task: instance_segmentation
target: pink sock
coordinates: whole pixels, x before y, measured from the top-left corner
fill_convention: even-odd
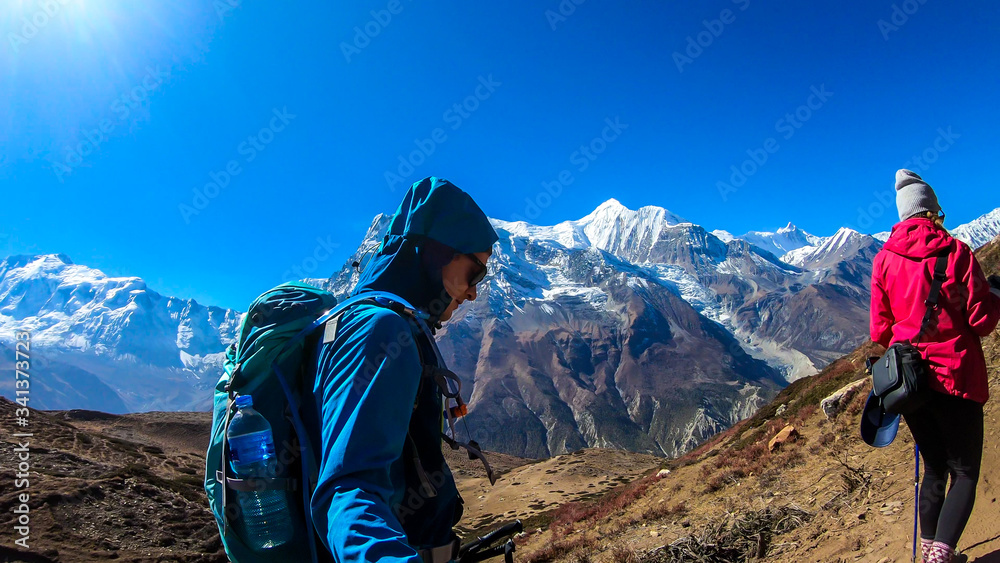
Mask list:
[[[930,551],[935,540],[931,539],[920,538],[920,550],[922,557],[922,561],[925,563],[930,563]]]
[[[954,555],[954,549],[946,544],[942,542],[935,541],[930,547],[928,556],[925,560],[929,563],[951,563]]]

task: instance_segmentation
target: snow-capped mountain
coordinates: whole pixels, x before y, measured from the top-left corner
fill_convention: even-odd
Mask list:
[[[753,232],[750,241],[744,237],[718,236],[663,209],[649,206],[635,212],[610,199],[587,217],[549,227],[495,221],[496,226],[514,234],[524,235],[544,246],[560,245],[571,248],[598,248],[628,263],[650,272],[700,313],[717,322],[746,342],[753,353],[784,373],[789,380],[813,373],[827,361],[856,346],[863,337],[863,331],[852,337],[846,327],[812,343],[806,338],[817,334],[814,326],[799,326],[793,320],[795,346],[788,340],[775,341],[758,326],[757,315],[766,313],[766,307],[784,303],[808,286],[820,283],[840,285],[840,293],[850,292],[854,303],[845,309],[842,302],[826,323],[840,326],[842,318],[849,318],[853,326],[861,317],[867,325],[868,289],[864,265],[858,270],[846,265],[853,263],[868,264],[881,245],[869,236],[845,232],[829,237],[816,237],[790,224],[776,233]],[[761,245],[780,250],[783,246],[808,255],[808,264],[785,263]],[[772,292],[785,296],[782,300],[758,301]]]
[[[548,226],[493,220],[500,238],[493,251],[490,277],[482,284],[477,301],[466,304],[438,334],[438,342],[451,369],[460,375],[471,407],[467,422],[484,448],[520,455],[545,456],[591,446],[613,447],[674,456],[747,416],[777,392],[786,382],[778,370],[751,356],[730,332],[695,309],[714,303],[714,296],[681,266],[650,262],[633,263],[620,256],[651,257],[670,252],[665,241],[678,234],[689,240],[691,229],[698,229],[707,254],[720,263],[726,260],[725,245],[699,228],[660,208],[627,209],[611,200],[581,219]],[[332,289],[341,296],[354,284],[347,267],[331,279]],[[377,217],[361,247],[381,238],[385,218]]]
[[[802,247],[819,245],[822,241],[821,237],[814,236],[800,229],[790,222],[786,226],[773,233],[767,232],[752,231],[738,237],[748,242],[779,257]]]
[[[806,269],[815,270],[833,267],[840,262],[852,259],[865,249],[873,249],[876,253],[881,247],[882,242],[869,235],[865,235],[846,227],[842,227],[833,236],[820,239],[816,236],[818,244],[804,246],[793,250],[783,255],[780,259],[789,264]]]
[[[74,264],[66,255],[12,256],[0,262],[0,331],[8,341],[16,331],[30,331],[32,349],[37,350],[55,374],[83,383],[82,372],[94,377],[103,387],[94,382],[85,384],[104,393],[110,388],[127,410],[169,410],[203,408],[207,403],[208,391],[217,382],[225,347],[235,338],[242,313],[216,307],[205,307],[192,300],[161,296],[136,277],[110,277],[98,270]],[[70,404],[40,392],[33,395],[39,403],[52,408],[79,408],[93,405]],[[71,366],[80,373],[68,374],[67,366]]]
[[[711,234],[719,238],[722,242],[727,243],[737,238],[729,232],[721,229],[717,229],[712,231],[711,230]]]
[[[990,241],[1000,233],[1000,207],[987,213],[968,223],[959,226],[951,230],[951,234],[956,238],[968,244],[971,248],[976,249]]]
[[[871,243],[864,237],[870,237],[883,244],[891,236],[891,231],[884,231],[868,235],[863,235],[855,231],[842,229],[831,237],[817,237],[810,235],[810,243],[781,255],[782,260],[794,265],[802,266],[805,260],[818,260],[823,253],[823,248],[831,252],[841,252],[841,248],[846,244],[857,246]],[[951,235],[968,244],[971,248],[976,249],[990,241],[1000,234],[1000,207],[969,222],[958,226],[950,230]],[[833,239],[840,239],[831,244],[827,244]],[[761,233],[766,236],[771,233]]]

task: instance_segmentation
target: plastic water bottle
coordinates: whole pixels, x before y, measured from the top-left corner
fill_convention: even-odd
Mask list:
[[[227,436],[233,470],[238,478],[275,477],[274,471],[276,463],[272,429],[265,417],[252,408],[252,396],[242,395],[235,400],[238,411],[230,422]],[[241,508],[247,543],[253,550],[262,551],[277,547],[291,540],[293,531],[286,490],[262,490],[258,491],[237,491],[238,502]]]

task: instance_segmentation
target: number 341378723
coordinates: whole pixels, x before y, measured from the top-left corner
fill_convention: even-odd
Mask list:
[[[30,333],[26,331],[20,331],[15,334],[15,366],[16,378],[15,382],[16,392],[16,402],[23,407],[16,410],[15,416],[22,417],[28,416],[29,412],[27,408],[28,402],[28,394],[30,386],[30,375],[29,371],[30,365]]]

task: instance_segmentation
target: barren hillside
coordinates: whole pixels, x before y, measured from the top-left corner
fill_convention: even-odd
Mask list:
[[[227,562],[202,486],[204,455],[211,424],[210,413],[164,412],[118,415],[82,410],[30,411],[30,468],[27,489],[15,489],[14,463],[19,440],[11,424],[0,427],[0,482],[0,527],[11,534],[18,494],[27,490],[30,521],[29,551],[16,547],[12,537],[0,546],[0,561],[53,562],[127,561]],[[478,461],[471,461],[463,454],[445,450],[467,506],[460,532],[476,532],[519,517],[529,522],[564,502],[591,499],[659,465],[661,458],[619,451],[585,450],[546,460],[530,460],[492,453],[489,460],[502,477],[491,488]],[[0,396],[0,419],[13,422],[17,405]]]

